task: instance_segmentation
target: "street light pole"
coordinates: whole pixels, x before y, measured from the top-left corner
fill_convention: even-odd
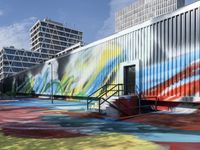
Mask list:
[[[51,69],[50,73],[51,75],[51,102],[53,105],[53,70],[52,63],[50,61],[48,65],[50,65]]]

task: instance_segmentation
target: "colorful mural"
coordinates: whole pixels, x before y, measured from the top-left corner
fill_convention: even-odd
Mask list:
[[[114,49],[110,49],[106,47],[102,48],[98,48],[94,50],[89,50],[78,53],[57,59],[55,59],[50,62],[45,63],[42,69],[38,74],[34,74],[30,72],[27,73],[26,78],[17,88],[17,92],[24,93],[29,93],[34,90],[38,94],[50,94],[53,88],[53,94],[58,95],[88,95],[95,90],[103,85],[107,83],[111,83],[116,82],[116,72],[122,59],[123,51],[119,46]],[[109,55],[110,51],[115,51],[115,54]]]
[[[17,91],[21,93],[31,93],[32,90],[39,94],[50,94],[52,89],[54,95],[75,95],[86,96],[88,95],[103,85],[107,83],[119,83],[120,74],[122,74],[119,69],[120,64],[123,60],[127,59],[126,56],[130,54],[125,52],[127,51],[121,47],[123,46],[116,46],[116,47],[112,45],[113,49],[109,49],[108,47],[98,48],[91,49],[70,55],[59,59],[55,59],[50,62],[45,63],[42,68],[40,72],[36,74],[29,72],[26,76],[24,81],[17,87]],[[150,95],[155,95],[159,96],[161,100],[178,101],[184,101],[186,96],[187,97],[187,101],[196,102],[200,101],[199,97],[200,74],[199,72],[200,68],[200,62],[198,57],[193,58],[188,60],[187,62],[183,61],[186,56],[192,58],[192,55],[194,55],[195,51],[194,52],[186,53],[179,56],[166,61],[155,64],[150,65],[146,67],[143,67],[142,72],[144,73],[141,80],[146,82],[145,84],[139,85],[142,93],[146,96]],[[174,62],[177,63],[175,68],[171,68]],[[200,51],[197,51],[195,55],[199,56]],[[189,96],[192,98],[188,99],[188,97]],[[111,54],[112,50],[114,52]]]

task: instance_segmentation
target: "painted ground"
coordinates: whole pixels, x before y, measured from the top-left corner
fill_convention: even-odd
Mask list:
[[[196,150],[200,149],[200,113],[196,112],[195,114],[179,114],[157,113],[152,113],[138,116],[121,121],[117,121],[95,113],[86,112],[86,104],[78,102],[55,101],[52,105],[50,100],[26,99],[24,100],[0,100],[0,150],[32,150],[40,149],[57,150],[92,150],[94,149],[99,150],[103,149],[114,150],[124,150],[128,149],[133,150],[133,149],[140,150],[158,150],[162,149],[171,150]]]

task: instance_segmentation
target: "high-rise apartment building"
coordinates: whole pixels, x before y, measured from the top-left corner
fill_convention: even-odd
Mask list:
[[[60,23],[47,19],[42,20],[44,21],[37,21],[34,26],[30,29],[32,51],[28,50],[21,49],[17,49],[12,46],[10,47],[5,47],[1,49],[0,50],[0,81],[5,78],[10,76],[18,72],[22,71],[49,59],[49,58],[56,57],[63,55],[68,52],[77,48],[83,46],[82,37],[82,32],[64,27],[64,25]]]
[[[49,56],[49,58],[53,57],[56,53],[58,53],[71,46],[77,43],[82,42],[82,37],[83,33],[80,31],[72,29],[65,27],[62,23],[56,22],[46,18],[47,19],[42,20],[38,20],[35,24],[30,30],[31,40],[31,46],[32,51],[36,51],[44,53],[47,53]]]
[[[0,81],[5,78],[10,76],[18,72],[22,71],[35,65],[39,64],[44,61],[48,59],[48,55],[43,53],[37,52],[36,50],[36,52],[28,50],[21,49],[17,49],[11,46],[12,47],[5,47],[0,50]]]
[[[172,12],[181,7],[185,5],[185,0],[136,0],[135,2],[126,7],[119,11],[115,14],[115,31],[118,32],[128,28],[146,21],[152,18],[165,14]]]

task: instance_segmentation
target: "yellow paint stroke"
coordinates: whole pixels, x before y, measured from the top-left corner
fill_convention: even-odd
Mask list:
[[[135,136],[122,134],[114,133],[110,133],[112,134],[105,134],[93,136],[89,136],[73,138],[48,139],[44,139],[22,138],[18,138],[9,136],[5,136],[1,134],[0,135],[0,149],[3,150],[95,150],[147,150],[160,150],[165,149],[162,147],[152,142],[146,141],[139,139]]]

